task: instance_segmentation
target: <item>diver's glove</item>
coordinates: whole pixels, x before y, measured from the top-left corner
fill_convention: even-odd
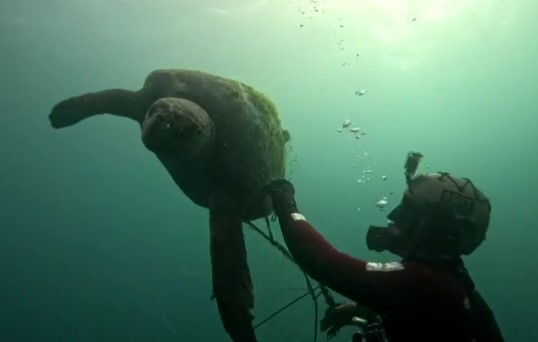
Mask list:
[[[321,331],[327,331],[328,337],[332,337],[336,335],[341,328],[347,325],[351,325],[353,317],[357,314],[357,305],[353,303],[346,303],[342,304],[338,304],[334,307],[331,307],[327,309],[323,318],[320,322],[320,327]]]
[[[284,179],[272,180],[265,188],[271,196],[272,200],[273,208],[276,214],[280,216],[298,211],[297,208],[294,196],[295,194],[295,190],[293,184],[289,181]]]

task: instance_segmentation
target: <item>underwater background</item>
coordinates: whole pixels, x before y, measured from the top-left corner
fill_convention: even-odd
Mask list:
[[[366,251],[365,234],[369,224],[384,224],[386,213],[375,206],[386,195],[389,210],[397,204],[404,189],[403,165],[407,151],[416,150],[425,154],[418,172],[443,171],[470,178],[491,200],[494,212],[486,242],[465,260],[477,286],[494,311],[507,341],[538,341],[538,259],[536,215],[538,199],[538,66],[538,3],[531,0],[353,0],[313,1],[179,0],[1,0],[0,13],[0,341],[228,341],[211,296],[208,213],[184,197],[154,155],[143,147],[136,122],[111,116],[99,116],[62,130],[51,129],[47,116],[55,102],[81,93],[111,88],[139,89],[150,70],[165,68],[197,69],[240,80],[267,94],[277,106],[285,129],[292,135],[288,172],[296,188],[298,206],[312,224],[341,251],[374,261],[396,260],[394,256]],[[255,289],[256,323],[306,291],[303,274],[256,234],[245,227],[248,256]],[[256,330],[260,341],[313,341],[314,306],[308,296]],[[337,132],[347,118],[367,134],[358,139],[349,131]],[[353,329],[344,329],[333,341],[349,341]],[[273,222],[272,229],[281,240],[278,227]],[[326,306],[319,302],[321,316]]]

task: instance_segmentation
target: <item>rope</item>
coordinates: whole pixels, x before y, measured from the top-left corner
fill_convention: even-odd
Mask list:
[[[318,317],[319,313],[318,306],[317,297],[314,291],[314,289],[309,278],[305,272],[303,270],[303,274],[305,278],[308,290],[308,291],[311,295],[314,303],[314,314],[315,312],[314,319],[314,340],[312,341],[316,342],[317,340],[318,321]],[[317,286],[322,288],[322,285]]]
[[[313,300],[315,313],[314,322],[314,342],[317,342],[318,319],[319,313],[317,298],[322,295],[330,308],[336,306],[334,299],[327,288],[323,285],[318,283],[318,287],[314,288],[307,274],[302,270],[301,270],[305,278],[308,291],[304,294],[295,299],[254,326],[255,329],[262,325],[301,299],[309,295],[310,294]],[[296,264],[296,263],[291,254],[284,246],[274,239],[274,237],[270,228],[270,221],[274,222],[277,216],[273,215],[269,221],[269,217],[265,217],[265,221],[269,233],[268,234],[263,231],[253,223],[250,221],[246,221],[247,225],[252,229],[258,233],[293,263]],[[314,291],[320,288],[320,291],[317,295]]]
[[[258,233],[272,245],[276,247],[283,255],[293,263],[295,264],[296,263],[291,254],[286,248],[273,238],[272,233],[269,235],[264,232],[254,224],[252,222],[248,221],[247,220],[247,225]]]
[[[279,314],[283,311],[307,296],[312,293],[308,290],[307,292],[296,298],[270,315],[266,318],[261,321],[254,326],[254,329],[256,329],[264,324]],[[318,286],[316,290],[319,288]]]

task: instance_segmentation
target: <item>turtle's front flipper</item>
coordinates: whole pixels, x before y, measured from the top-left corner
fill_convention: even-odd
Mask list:
[[[130,118],[141,124],[146,110],[149,105],[148,101],[142,93],[138,91],[132,91],[120,89],[112,89],[93,93],[89,93],[67,99],[60,102],[54,106],[49,116],[52,127],[57,128],[61,128],[71,126],[82,120],[95,115],[108,113],[114,115]]]
[[[252,324],[252,316],[251,312],[254,302],[252,282],[248,265],[240,212],[235,201],[225,193],[219,192],[212,195],[209,202],[210,216],[210,242],[213,284],[213,291],[224,328],[234,342],[255,342],[256,338]]]

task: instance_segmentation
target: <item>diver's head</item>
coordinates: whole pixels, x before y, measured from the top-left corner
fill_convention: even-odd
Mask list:
[[[388,227],[370,227],[367,236],[368,248],[379,251],[387,250],[403,257],[419,256],[424,257],[457,257],[470,254],[480,245],[485,238],[488,227],[491,208],[489,201],[481,191],[477,189],[469,179],[454,177],[447,173],[433,173],[420,175],[412,179],[404,193],[401,203],[388,215],[389,223]]]

